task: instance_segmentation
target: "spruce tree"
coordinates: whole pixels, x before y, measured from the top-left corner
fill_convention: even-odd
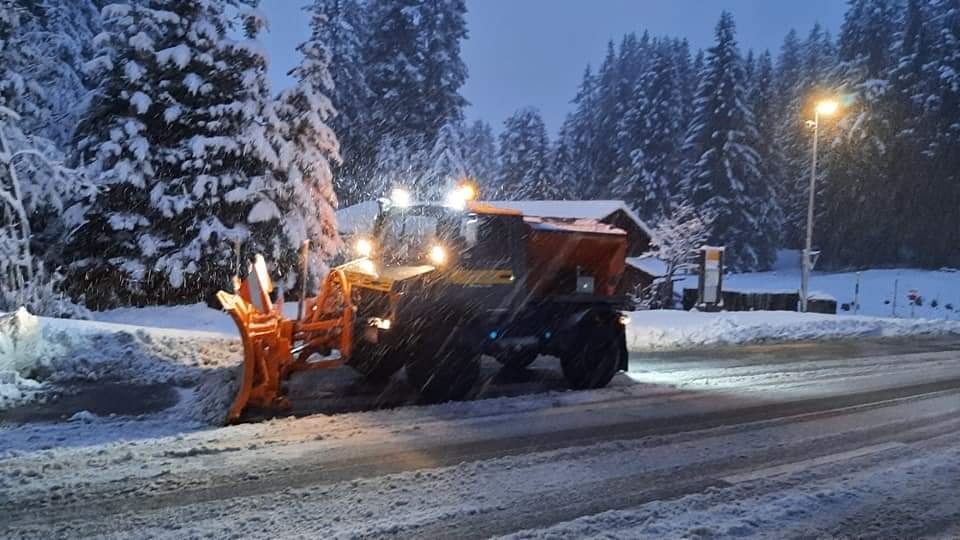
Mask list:
[[[670,214],[672,188],[676,187],[681,172],[682,158],[681,150],[685,125],[683,114],[683,84],[672,45],[668,40],[656,44],[652,61],[638,80],[630,107],[623,117],[623,139],[628,144],[629,154],[627,165],[621,168],[615,182],[614,194],[635,208],[643,219],[655,222]]]
[[[478,119],[468,126],[464,135],[463,148],[467,176],[479,184],[481,193],[485,191],[486,187],[494,184],[499,166],[497,151],[497,145],[493,130],[489,123]]]
[[[892,264],[900,260],[900,231],[896,222],[885,217],[895,215],[898,205],[896,189],[891,189],[886,163],[890,157],[887,153],[895,127],[883,109],[888,97],[892,48],[899,12],[899,2],[892,0],[852,0],[842,27],[838,48],[840,61],[834,76],[838,84],[838,94],[846,96],[844,109],[838,118],[822,119],[821,128],[832,128],[833,132],[821,130],[824,153],[821,165],[823,194],[818,200],[821,209],[815,233],[815,243],[823,249],[829,264],[846,266],[860,263],[866,255],[876,263]]]
[[[442,126],[462,120],[462,110],[466,103],[459,91],[466,78],[466,68],[461,58],[460,42],[466,35],[463,0],[370,0],[366,38],[362,52],[370,98],[366,104],[369,116],[369,126],[364,135],[374,142],[378,155],[384,156],[395,153],[384,146],[388,140],[410,150],[421,158],[407,160],[406,166],[412,166],[415,160],[424,166]],[[376,161],[374,177],[380,178],[390,172],[382,170],[384,165],[395,160],[383,158]],[[372,179],[375,189],[363,190],[371,194],[384,186],[382,180]],[[412,174],[425,175],[426,169]]]
[[[567,116],[560,132],[552,160],[553,168],[560,182],[565,188],[566,195],[578,198],[589,198],[596,189],[593,184],[598,170],[597,163],[599,156],[594,152],[596,139],[595,110],[597,103],[597,92],[596,79],[589,65],[585,70],[577,95],[573,101],[576,109]]]
[[[72,293],[97,309],[124,304],[162,304],[210,301],[217,289],[229,288],[231,276],[245,269],[245,261],[257,251],[279,264],[278,275],[288,277],[290,241],[278,233],[284,205],[280,195],[280,130],[265,76],[266,60],[254,37],[265,21],[238,0],[150,0],[131,4],[113,4],[104,9],[105,31],[98,37],[99,55],[93,63],[100,83],[78,129],[78,154],[85,158],[86,173],[98,184],[99,193],[69,248]]]
[[[23,128],[33,134],[51,140],[60,151],[66,150],[81,113],[86,105],[87,96],[94,83],[84,72],[83,67],[93,56],[93,38],[101,31],[99,8],[93,0],[19,0],[20,26],[16,40],[23,53],[23,62],[18,69],[37,85],[39,98],[36,111],[23,117]]]
[[[467,67],[461,56],[461,43],[467,36],[465,16],[466,8],[464,0],[424,0],[421,7],[420,30],[422,57],[422,98],[428,125],[422,134],[427,140],[432,140],[438,136],[442,128],[462,122],[464,108],[468,101],[459,93],[467,78]]]
[[[772,57],[769,51],[764,51],[756,60],[748,91],[749,106],[755,121],[757,136],[754,146],[759,158],[758,168],[761,173],[762,182],[757,186],[758,196],[769,202],[762,207],[765,213],[761,218],[762,230],[766,237],[764,244],[780,246],[783,223],[783,213],[780,203],[780,195],[787,184],[783,170],[783,156],[776,140],[779,113],[775,108],[777,101],[776,84]]]
[[[289,257],[294,253],[292,248],[307,240],[311,242],[311,265],[314,275],[318,275],[326,262],[333,258],[339,245],[335,222],[336,196],[334,192],[332,166],[340,162],[338,139],[329,124],[337,115],[333,104],[328,96],[335,93],[335,85],[330,70],[332,54],[320,37],[325,33],[318,31],[324,24],[323,15],[317,15],[313,23],[315,30],[310,39],[297,48],[302,56],[301,64],[291,72],[297,81],[297,85],[283,92],[277,104],[275,125],[279,128],[278,132],[271,134],[278,149],[277,162],[273,164],[275,190],[269,199],[277,204],[280,216],[275,222],[278,229],[274,234],[286,239],[287,249],[279,249]]]
[[[533,199],[557,199],[562,197],[561,185],[554,181],[550,173],[550,146],[545,125],[539,112],[535,109],[527,108],[516,112],[505,121],[504,130],[500,136],[500,171],[498,176],[496,197],[512,200]]]
[[[755,145],[757,134],[753,117],[746,102],[743,67],[735,39],[735,25],[731,15],[724,11],[716,28],[716,44],[709,49],[698,90],[693,125],[684,145],[695,161],[684,182],[686,199],[697,207],[714,216],[710,241],[727,247],[727,266],[735,270],[752,270],[768,268],[775,258],[775,245],[771,244],[764,228],[769,200],[763,197],[765,186]]]
[[[427,157],[426,172],[419,180],[415,188],[421,200],[436,201],[442,201],[446,193],[459,182],[467,177],[467,160],[465,155],[463,126],[458,123],[448,123],[441,128]]]
[[[924,237],[925,265],[939,265],[960,266],[960,255],[956,247],[956,238],[960,237],[960,151],[960,131],[957,127],[960,116],[960,8],[954,0],[936,0],[930,2],[928,15],[930,43],[930,60],[924,67],[926,117],[930,119],[928,126],[929,137],[922,151],[927,161],[933,182],[929,187],[931,194],[923,199],[923,215],[927,218],[920,221],[918,235]]]
[[[371,138],[368,110],[371,94],[367,82],[362,50],[367,31],[366,9],[358,0],[315,0],[309,9],[311,16],[311,41],[324,44],[332,61],[328,69],[334,86],[327,93],[338,113],[327,122],[338,136],[342,161],[334,164],[336,191],[342,203],[348,205],[364,200],[364,180],[370,171],[378,142]]]

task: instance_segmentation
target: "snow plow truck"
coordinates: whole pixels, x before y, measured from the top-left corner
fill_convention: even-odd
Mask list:
[[[218,299],[237,324],[243,342],[244,360],[239,388],[228,414],[228,423],[240,422],[250,410],[278,411],[291,407],[283,389],[289,376],[296,371],[350,366],[368,379],[387,379],[401,369],[426,402],[438,402],[465,398],[479,377],[481,355],[491,355],[508,370],[524,369],[542,353],[560,358],[564,378],[575,389],[600,388],[627,366],[623,310],[631,308],[628,298],[613,294],[624,269],[628,243],[625,231],[594,220],[544,218],[474,201],[475,188],[463,184],[444,203],[416,203],[403,190],[395,190],[390,199],[381,199],[370,235],[355,239],[350,260],[330,270],[315,297],[301,298],[298,318],[290,320],[270,298],[274,288],[263,257],[257,257],[245,279],[234,279],[234,292],[218,292]]]

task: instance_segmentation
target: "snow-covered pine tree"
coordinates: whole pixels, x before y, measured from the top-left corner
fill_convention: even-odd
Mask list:
[[[539,112],[531,107],[516,112],[505,121],[503,131],[500,136],[500,170],[495,188],[495,197],[511,200],[538,199],[546,200],[563,198],[562,186],[550,176],[550,146],[545,125]]]
[[[800,91],[803,78],[803,72],[804,68],[802,44],[795,29],[791,29],[786,35],[782,44],[776,66],[776,79],[778,101],[776,105],[778,110],[785,111],[795,106],[796,97]]]
[[[388,136],[381,140],[376,153],[372,172],[369,177],[366,190],[366,200],[389,196],[393,188],[402,188],[408,190],[415,190],[417,186],[422,184],[421,180],[427,167],[428,157],[425,150],[426,144],[419,138],[403,138]]]
[[[78,129],[78,153],[101,191],[69,248],[72,293],[97,309],[122,304],[162,304],[210,301],[215,290],[230,287],[230,279],[255,251],[280,264],[279,273],[285,276],[292,246],[282,231],[284,178],[278,138],[283,126],[277,125],[265,73],[266,59],[254,38],[265,20],[241,0],[149,0],[131,4],[112,4],[103,10],[105,30],[96,40],[100,54],[90,65],[100,84]]]
[[[494,184],[499,166],[497,152],[497,145],[493,130],[489,123],[481,120],[476,120],[466,128],[464,136],[463,146],[466,169],[466,176],[478,183],[482,194],[486,187]]]
[[[460,42],[467,34],[464,20],[465,8],[463,0],[369,0],[368,29],[362,51],[363,60],[370,97],[366,105],[369,115],[370,126],[364,133],[376,146],[378,156],[374,176],[383,177],[383,166],[395,160],[384,157],[395,152],[386,148],[387,141],[407,149],[420,157],[405,160],[404,168],[418,162],[422,165],[433,147],[440,129],[445,125],[462,120],[462,110],[466,102],[458,92],[466,77],[466,68],[460,53]],[[382,188],[382,181],[374,178],[372,182],[375,188]],[[425,170],[412,173],[418,178],[425,174]],[[366,189],[371,195],[378,189]],[[396,171],[407,176],[409,171]]]
[[[681,101],[682,105],[681,114],[685,130],[688,126],[686,124],[688,120],[692,115],[692,106],[697,84],[696,83],[697,72],[691,54],[689,43],[687,39],[683,38],[684,39],[674,40],[674,61],[681,88]]]
[[[898,255],[903,256],[905,262],[920,263],[928,241],[924,236],[915,216],[924,215],[932,203],[931,199],[940,197],[934,188],[937,182],[928,157],[923,154],[930,137],[929,129],[936,120],[927,116],[925,67],[931,60],[931,44],[928,29],[931,25],[925,2],[921,0],[908,0],[893,46],[890,74],[890,89],[884,95],[883,111],[892,129],[889,139],[886,143],[887,168],[894,212],[887,217],[897,222],[901,251]]]
[[[421,200],[434,201],[443,201],[446,193],[460,181],[467,177],[467,162],[464,150],[464,134],[462,125],[458,123],[448,123],[441,128],[427,157],[426,173],[418,179],[419,181],[414,187],[415,191]]]
[[[685,178],[684,187],[687,201],[715,217],[709,241],[727,247],[727,267],[736,270],[752,270],[768,268],[775,258],[776,246],[769,242],[764,220],[770,200],[760,196],[764,191],[764,179],[759,168],[759,157],[754,146],[757,136],[753,115],[747,106],[742,63],[735,38],[735,25],[731,14],[724,11],[716,27],[716,44],[709,49],[696,99],[696,111],[690,132],[684,146],[696,162]]]
[[[423,42],[420,46],[422,53],[422,84],[421,88],[423,104],[428,122],[427,130],[422,133],[429,141],[440,136],[441,129],[461,122],[463,118],[463,110],[468,101],[459,93],[467,78],[467,67],[461,56],[461,42],[468,37],[465,18],[466,10],[465,0],[423,0],[421,9],[419,34]]]
[[[368,136],[378,143],[386,138],[399,139],[422,137],[429,122],[421,92],[421,85],[423,80],[421,38],[419,34],[420,10],[421,0],[370,0],[368,4],[368,31],[362,52],[362,57],[366,72],[366,78],[371,95],[368,103],[371,129]]]
[[[289,247],[297,246],[307,239],[311,242],[311,275],[320,276],[324,266],[337,252],[339,244],[335,221],[336,196],[334,192],[332,166],[340,160],[338,139],[328,123],[338,114],[329,97],[334,91],[335,85],[330,72],[331,58],[330,51],[320,38],[323,34],[319,29],[324,25],[323,14],[316,14],[313,23],[314,30],[310,39],[297,48],[302,56],[301,64],[291,72],[298,84],[282,93],[276,105],[276,118],[280,131],[275,136],[275,142],[279,148],[278,163],[273,167],[280,181],[275,183],[277,190],[267,199],[277,204],[279,215],[275,222],[281,227]],[[293,249],[286,249],[288,256],[293,254]]]
[[[834,135],[821,131],[823,152],[823,196],[818,198],[823,209],[815,230],[815,242],[823,250],[825,263],[844,266],[862,263],[867,256],[875,264],[892,264],[900,260],[901,234],[896,220],[890,219],[897,211],[896,193],[889,184],[890,180],[886,165],[889,158],[887,151],[895,128],[883,110],[890,88],[889,81],[894,37],[897,33],[897,21],[901,19],[900,1],[894,0],[851,0],[843,25],[838,48],[840,61],[834,77],[839,83],[838,94],[846,96],[844,109],[839,117],[823,121],[821,127],[834,126]]]
[[[592,175],[588,181],[586,195],[590,198],[607,198],[611,196],[611,185],[620,167],[620,158],[618,150],[620,123],[626,104],[620,91],[624,75],[616,51],[614,44],[611,40],[607,48],[607,53],[596,78],[596,97],[591,113],[592,117],[590,123],[593,131],[590,138],[593,144],[589,151],[594,157],[592,161]]]
[[[92,41],[101,28],[99,6],[92,0],[19,0],[21,23],[16,40],[23,51],[24,64],[17,68],[39,87],[38,109],[31,114],[24,115],[22,126],[25,131],[52,141],[56,148],[63,150],[69,145],[73,130],[86,103],[92,83],[83,73],[83,65],[93,57]]]
[[[311,41],[325,44],[332,61],[329,70],[334,85],[328,94],[338,114],[327,122],[339,138],[342,163],[334,166],[335,175],[334,180],[337,194],[343,204],[350,205],[365,199],[365,181],[370,173],[378,144],[370,135],[367,108],[371,98],[361,53],[367,30],[366,11],[358,0],[315,0],[308,9],[311,15]]]
[[[585,69],[578,92],[573,101],[576,109],[567,116],[561,129],[552,159],[553,168],[560,184],[564,186],[565,195],[575,198],[588,198],[594,189],[593,180],[596,176],[598,156],[593,152],[595,141],[594,111],[597,100],[596,79],[589,65]]]
[[[75,316],[83,314],[68,302],[63,301],[59,292],[61,277],[56,271],[50,271],[48,247],[41,242],[47,232],[56,228],[63,235],[63,225],[69,223],[69,214],[65,217],[66,207],[82,184],[72,172],[64,169],[49,157],[53,152],[51,141],[24,133],[20,123],[24,115],[36,113],[42,94],[42,87],[28,75],[17,70],[29,64],[28,60],[35,52],[31,45],[21,40],[20,16],[23,8],[10,0],[0,0],[0,311],[11,311],[24,305],[33,313],[54,316]]]
[[[685,125],[683,114],[683,85],[678,68],[673,44],[668,39],[655,44],[652,61],[638,80],[631,103],[623,119],[621,140],[626,144],[629,155],[628,164],[621,168],[614,183],[614,194],[630,203],[644,220],[656,222],[670,214],[671,190],[676,187],[681,171],[681,150]]]
[[[929,5],[930,60],[924,67],[926,116],[932,120],[928,128],[931,134],[922,152],[929,162],[936,165],[931,173],[936,183],[930,187],[932,194],[924,199],[925,207],[923,215],[930,218],[922,220],[922,234],[928,247],[925,251],[935,258],[924,264],[932,263],[960,268],[960,254],[956,248],[956,238],[960,237],[960,151],[960,130],[957,125],[960,114],[960,7],[954,0],[933,0]]]
[[[763,181],[757,186],[758,196],[771,202],[763,207],[766,214],[761,218],[763,223],[762,229],[767,238],[763,243],[776,246],[780,246],[783,223],[783,214],[778,195],[782,193],[784,184],[783,159],[780,148],[776,143],[776,135],[779,124],[779,113],[776,109],[777,95],[772,57],[769,51],[765,51],[756,58],[753,72],[749,80],[748,99],[750,108],[755,121],[757,136],[754,146],[759,157],[759,168]]]

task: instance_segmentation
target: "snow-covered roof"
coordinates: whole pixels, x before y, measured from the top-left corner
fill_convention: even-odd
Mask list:
[[[632,220],[649,236],[653,237],[652,231],[623,201],[617,200],[522,200],[518,201],[484,201],[487,205],[519,211],[528,216],[563,218],[568,219],[577,218],[601,220],[608,217],[618,211],[622,211]]]
[[[626,231],[605,223],[601,223],[596,220],[590,219],[570,219],[548,218],[533,216],[526,216],[522,219],[534,230],[547,231],[556,231],[614,235],[625,236]]]
[[[626,264],[643,272],[653,277],[661,277],[667,275],[667,263],[660,259],[655,257],[626,257]]]
[[[622,201],[618,200],[522,200],[520,201],[484,201],[483,204],[493,207],[517,211],[526,216],[565,219],[583,219],[602,220],[621,210],[649,236],[653,238],[652,230]],[[337,210],[336,214],[338,231],[342,234],[354,234],[368,232],[372,229],[373,223],[378,211],[377,201],[365,201]]]
[[[379,211],[379,206],[377,202],[372,200],[362,202],[337,210],[336,215],[337,229],[340,234],[362,234],[372,231],[374,221]]]

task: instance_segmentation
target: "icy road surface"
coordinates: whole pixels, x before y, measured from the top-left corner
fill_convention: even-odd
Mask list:
[[[512,534],[519,538],[734,536],[781,538],[794,536],[951,537],[960,531],[960,338],[924,339],[851,343],[767,345],[633,356],[630,374],[620,375],[610,389],[573,393],[529,383],[529,393],[461,403],[315,416],[214,429],[163,424],[164,411],[133,418],[80,417],[71,422],[0,426],[0,532],[2,538],[366,537],[477,538]],[[549,371],[551,359],[540,359],[538,367]]]

